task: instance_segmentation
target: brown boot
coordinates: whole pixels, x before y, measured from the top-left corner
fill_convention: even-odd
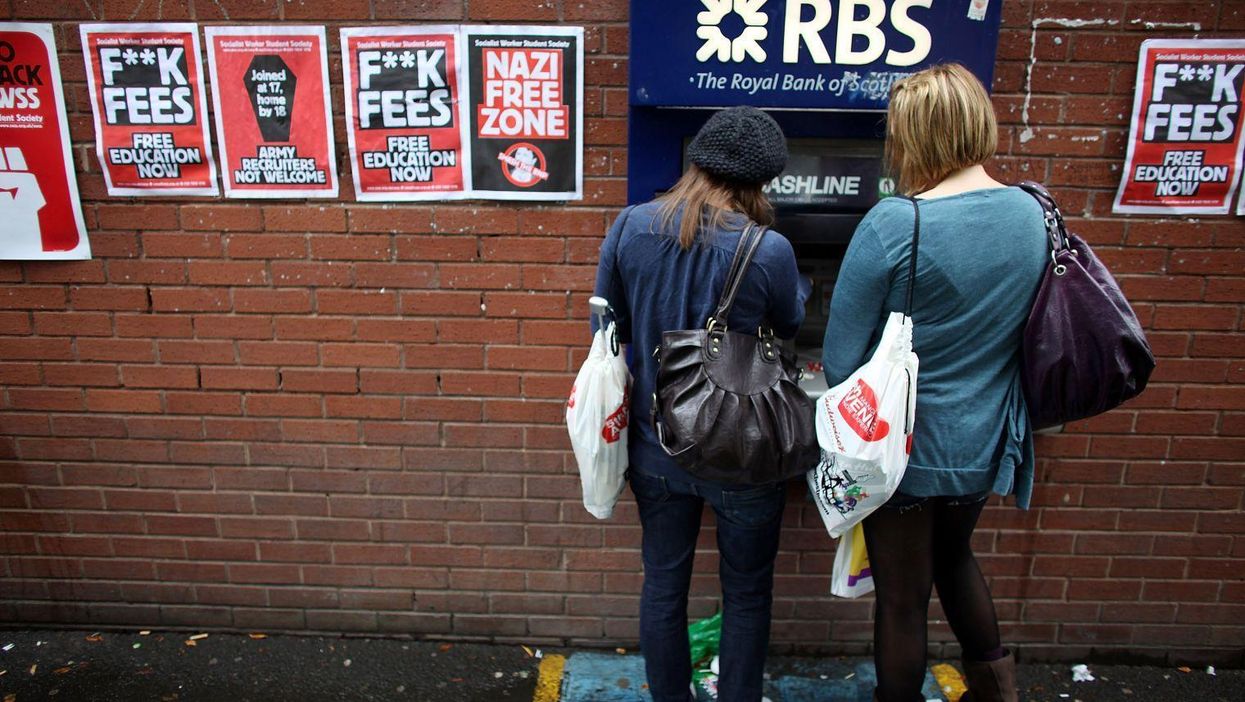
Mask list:
[[[1016,686],[1015,663],[1014,657],[1010,651],[1002,658],[994,661],[984,662],[964,660],[963,663],[968,692],[960,698],[960,702],[1018,702],[1018,695]]]

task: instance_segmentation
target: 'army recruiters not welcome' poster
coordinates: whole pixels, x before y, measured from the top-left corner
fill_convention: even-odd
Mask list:
[[[256,198],[337,197],[338,186],[328,83],[324,27],[226,27],[210,26],[205,28],[217,135],[226,198]]]
[[[46,24],[0,23],[0,259],[90,259],[90,249],[81,209],[70,150],[64,100],[52,25]]]
[[[485,198],[507,200],[566,200],[582,198],[582,133],[583,27],[537,27],[467,26],[463,30],[469,100],[470,179],[474,194]]]
[[[1141,46],[1127,160],[1112,211],[1122,213],[1229,214],[1241,175],[1245,120],[1245,40],[1182,40],[1147,40]]]
[[[465,197],[470,184],[466,179],[464,146],[461,130],[459,48],[459,28],[451,26],[342,28],[341,35],[348,139],[356,197],[361,201],[449,200]]]
[[[218,195],[215,168],[207,128],[207,114],[196,24],[83,24],[81,30],[88,85],[93,108],[98,154],[110,196],[167,194],[172,195]]]

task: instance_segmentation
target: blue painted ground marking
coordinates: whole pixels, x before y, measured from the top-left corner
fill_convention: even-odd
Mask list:
[[[945,701],[946,699],[939,684],[931,671],[927,667],[925,681],[923,687],[922,693],[927,700],[934,700]]]
[[[652,702],[652,696],[647,692],[645,666],[642,656],[592,653],[576,653],[568,657],[563,676],[562,702]]]
[[[865,692],[860,685],[851,680],[827,680],[793,677],[787,676],[774,681],[767,691],[768,696],[774,701],[792,702],[798,700],[837,702],[853,702],[871,699],[872,687]]]
[[[773,702],[870,702],[877,680],[872,662],[859,659],[778,659],[765,686],[765,694]],[[642,656],[595,653],[576,653],[568,657],[563,678],[561,702],[651,702],[651,695],[647,692],[644,662]],[[927,700],[946,701],[933,674],[927,671],[923,692]],[[698,690],[699,702],[708,702],[710,698],[703,690]]]

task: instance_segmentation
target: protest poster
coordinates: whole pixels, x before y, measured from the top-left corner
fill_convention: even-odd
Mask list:
[[[341,32],[347,131],[356,198],[361,201],[446,200],[464,198],[469,187],[464,166],[467,160],[461,129],[459,33],[455,26],[342,28]]]
[[[470,179],[474,196],[504,200],[568,200],[582,198],[583,143],[583,27],[489,26],[469,26],[463,28],[469,103]]]
[[[71,155],[62,85],[52,24],[0,23],[0,223],[0,260],[48,260],[87,259],[91,256]]]
[[[1113,205],[1113,213],[1229,214],[1242,168],[1243,124],[1242,86],[1245,81],[1245,40],[1151,39],[1141,44],[1126,165]]]
[[[218,195],[215,168],[208,132],[207,117],[197,26],[189,23],[136,24],[82,24],[81,33],[89,92],[93,110],[98,155],[110,196],[154,195]]]
[[[325,31],[323,27],[210,26],[205,29],[217,139],[226,198],[335,198],[339,194],[330,102]]]

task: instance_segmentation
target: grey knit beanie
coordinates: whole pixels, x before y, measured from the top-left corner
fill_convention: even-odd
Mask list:
[[[785,137],[780,127],[774,119],[759,109],[748,106],[739,106],[722,110],[712,115],[693,139],[688,148],[688,159],[702,169],[713,175],[729,181],[744,183],[763,183],[779,175],[787,163],[788,151]]]

